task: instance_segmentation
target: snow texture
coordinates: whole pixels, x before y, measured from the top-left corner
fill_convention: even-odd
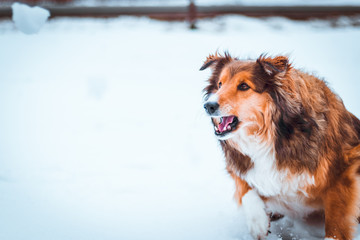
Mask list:
[[[43,8],[37,6],[33,7],[28,6],[28,5],[15,2],[15,3],[12,4],[12,19],[14,22],[17,28],[22,32],[26,34],[34,34],[38,33],[41,28],[45,23],[49,17],[51,13],[47,10]]]
[[[322,21],[296,22],[280,18],[255,19],[233,16],[198,21],[198,30],[190,31],[186,22],[161,22],[143,18],[123,17],[115,19],[57,19],[49,21],[38,35],[25,35],[15,30],[12,21],[0,21],[0,65],[3,69],[0,84],[0,239],[13,240],[33,240],[124,239],[128,240],[147,239],[250,240],[243,209],[237,207],[233,199],[234,183],[226,172],[223,155],[213,132],[211,124],[202,107],[202,92],[211,71],[198,71],[207,54],[228,49],[234,56],[255,58],[262,53],[277,54],[288,54],[295,67],[305,69],[327,80],[330,86],[342,97],[347,108],[360,118],[359,93],[360,86],[358,61],[360,52],[360,28],[348,26],[349,18],[342,18],[336,22],[339,27],[333,28],[331,23]],[[324,239],[324,228],[285,218],[271,224],[269,239]]]

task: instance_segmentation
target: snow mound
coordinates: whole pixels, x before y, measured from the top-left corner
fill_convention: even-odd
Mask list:
[[[12,4],[12,13],[13,11],[12,19],[15,23],[16,27],[22,32],[26,34],[36,34],[45,23],[49,17],[51,13],[47,10],[43,8],[37,6],[33,7],[31,7],[27,5],[16,2]]]

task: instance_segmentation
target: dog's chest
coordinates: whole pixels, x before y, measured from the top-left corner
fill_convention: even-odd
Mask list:
[[[300,195],[306,196],[305,188],[314,184],[314,177],[305,172],[293,174],[287,169],[278,170],[276,163],[275,152],[271,144],[261,143],[257,142],[256,139],[245,139],[245,141],[240,140],[237,142],[239,149],[244,154],[250,157],[254,166],[244,173],[238,172],[238,175],[248,183],[250,187],[257,190],[260,195],[266,197],[283,196],[290,197],[296,197]]]
[[[275,158],[272,156],[267,156],[267,158],[255,159],[251,159],[254,163],[254,167],[241,176],[253,189],[256,189],[259,194],[267,198],[266,205],[267,211],[279,213],[294,217],[303,217],[316,210],[306,205],[307,194],[304,189],[310,185],[314,184],[314,178],[307,173],[303,173],[296,175],[290,174],[290,172],[285,170],[277,170],[275,163]]]
[[[289,170],[278,170],[276,166],[274,156],[268,156],[267,158],[263,157],[260,159],[252,159],[254,164],[253,168],[249,169],[245,174],[241,174],[241,178],[245,180],[250,186],[258,191],[261,196],[268,197],[280,195],[291,197],[295,197],[300,194],[306,196],[305,188],[310,185],[314,183],[314,178],[306,173],[295,174],[291,174]]]

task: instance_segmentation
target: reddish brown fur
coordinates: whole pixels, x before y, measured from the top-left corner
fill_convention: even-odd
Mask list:
[[[353,235],[359,213],[359,202],[360,144],[360,120],[346,110],[340,98],[329,89],[325,82],[313,76],[292,68],[288,61],[287,57],[281,56],[273,58],[261,56],[255,61],[242,61],[231,57],[228,53],[223,56],[217,54],[208,56],[201,70],[210,67],[214,70],[209,80],[209,84],[205,89],[206,96],[219,91],[219,105],[231,104],[232,109],[242,109],[238,112],[229,112],[234,115],[252,116],[258,124],[249,128],[249,135],[257,134],[269,139],[274,144],[277,169],[291,171],[289,177],[303,173],[307,173],[314,177],[316,184],[306,187],[307,201],[308,206],[320,206],[325,212],[326,237],[337,239],[351,239]],[[234,172],[244,174],[254,166],[250,158],[234,148],[229,140],[220,140],[225,156],[228,170],[236,184],[236,197],[241,205],[241,199],[250,188],[246,182],[237,176]],[[236,89],[240,82],[245,82],[252,88],[248,91],[239,93]],[[220,90],[218,85],[221,80],[223,86]]]
[[[230,168],[229,167],[228,171],[235,182],[235,192],[234,196],[240,206],[242,203],[242,197],[251,189],[247,183],[247,182],[243,180],[235,174],[234,174]]]

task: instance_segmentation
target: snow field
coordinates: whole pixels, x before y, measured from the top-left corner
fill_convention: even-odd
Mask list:
[[[214,239],[250,239],[243,216],[243,210],[237,208],[232,198],[234,186],[226,171],[222,154],[213,134],[211,125],[202,107],[202,89],[211,71],[198,71],[205,57],[217,50],[229,50],[234,56],[255,58],[263,52],[274,54],[289,54],[295,66],[313,72],[327,80],[332,88],[341,96],[349,110],[359,117],[360,113],[358,90],[360,70],[358,64],[360,29],[351,27],[331,28],[324,22],[299,23],[279,18],[263,20],[232,16],[198,22],[199,30],[189,31],[185,23],[171,23],[154,21],[146,18],[90,19],[59,19],[49,21],[37,35],[26,35],[16,30],[11,22],[0,22],[0,65],[4,68],[0,83],[0,204],[2,211],[0,218],[0,239]],[[272,225],[272,233],[268,239],[277,239],[281,232],[284,239],[320,239],[322,232],[286,219]]]

